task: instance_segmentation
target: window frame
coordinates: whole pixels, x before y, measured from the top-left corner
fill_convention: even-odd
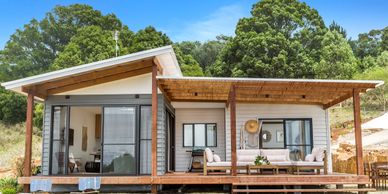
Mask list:
[[[274,122],[278,123],[282,123],[283,127],[284,139],[284,149],[289,149],[286,147],[291,146],[298,146],[311,147],[311,151],[314,147],[314,137],[313,118],[306,118],[304,117],[300,118],[296,117],[298,118],[258,118],[256,119],[260,122],[266,123],[274,123]],[[310,144],[300,144],[296,145],[292,144],[287,144],[287,139],[286,141],[287,134],[286,125],[286,121],[310,121]],[[260,132],[260,139],[259,148],[262,149],[280,149],[278,148],[263,148],[262,143],[262,129]]]
[[[182,147],[188,148],[191,147],[217,147],[218,142],[217,139],[217,123],[183,123],[182,126]],[[196,146],[195,143],[195,125],[205,125],[205,146]],[[185,145],[185,125],[191,125],[192,127],[193,132],[192,133],[192,145],[190,146]],[[208,129],[208,125],[214,125],[215,131],[215,141],[214,145],[210,146],[208,144],[208,139],[207,135]]]

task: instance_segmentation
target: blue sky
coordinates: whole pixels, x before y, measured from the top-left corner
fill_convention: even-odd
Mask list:
[[[242,0],[238,1],[226,0],[150,0],[146,1],[112,0],[107,1],[99,0],[69,0],[65,1],[53,0],[0,0],[1,4],[0,11],[0,48],[3,48],[10,35],[15,32],[16,29],[21,28],[33,18],[39,19],[43,18],[45,13],[49,11],[56,5],[66,5],[76,3],[83,3],[91,5],[96,9],[100,10],[104,13],[114,13],[132,30],[136,31],[146,26],[151,25],[164,32],[174,41],[191,40],[198,40],[202,41],[213,39],[217,34],[233,35],[236,23],[240,17],[249,17],[251,7],[258,0]],[[388,0],[305,0],[306,3],[317,10],[323,18],[326,24],[330,24],[334,20],[341,25],[347,30],[349,36],[356,38],[359,33],[367,32],[372,29],[380,29],[388,25]]]

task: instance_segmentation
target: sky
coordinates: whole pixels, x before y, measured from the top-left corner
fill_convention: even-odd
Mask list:
[[[218,34],[230,35],[234,35],[234,30],[239,18],[245,17],[249,17],[252,6],[258,0],[241,0],[237,1],[229,0],[151,0],[144,1],[114,0],[105,1],[101,0],[68,0],[64,1],[54,0],[0,0],[1,4],[0,9],[0,49],[2,49],[13,33],[34,18],[39,20],[43,18],[46,12],[50,11],[55,5],[67,5],[75,3],[79,3],[88,4],[99,10],[104,14],[110,13],[114,13],[124,24],[128,25],[131,30],[136,31],[145,27],[151,25],[164,32],[175,42],[187,40],[193,41],[194,40],[204,41],[214,39]],[[388,26],[388,0],[303,0],[311,7],[317,9],[327,25],[335,21],[345,28],[349,36],[354,39],[361,33],[367,32],[373,29],[379,29]]]

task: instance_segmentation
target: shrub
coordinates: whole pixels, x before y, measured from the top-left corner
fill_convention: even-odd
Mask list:
[[[2,192],[0,193],[5,194],[16,194],[17,192],[18,191],[14,188],[6,188],[0,191]]]
[[[21,187],[18,185],[17,180],[16,178],[4,178],[0,179],[0,190],[2,193],[3,194],[15,194],[19,191],[21,191]]]

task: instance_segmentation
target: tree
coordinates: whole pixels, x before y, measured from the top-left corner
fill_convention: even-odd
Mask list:
[[[361,96],[362,98],[362,102],[365,106],[374,108],[378,110],[383,110],[381,111],[386,112],[388,104],[388,66],[382,67],[378,67],[378,66],[361,73],[359,73],[354,76],[354,79],[369,80],[382,80],[384,81],[384,85],[378,87],[373,90],[368,92]]]
[[[0,120],[5,123],[8,124],[14,124],[19,123],[25,121],[26,112],[26,108],[25,108],[27,103],[26,98],[23,96],[10,91],[6,91],[3,87],[0,87]]]
[[[61,52],[52,65],[52,69],[55,70],[66,68],[82,64],[89,63],[110,58],[115,57],[115,41],[111,31],[104,31],[101,27],[97,26],[88,26],[83,28],[79,29],[76,35],[72,37],[70,42],[65,48],[63,52]],[[118,44],[121,45],[121,42]]]
[[[103,15],[99,10],[94,10],[91,6],[78,4],[66,6],[56,6],[52,11],[48,12],[44,18],[40,21],[33,19],[21,29],[18,30],[13,34],[2,52],[3,57],[1,58],[3,67],[1,68],[8,76],[0,80],[16,79],[33,75],[48,71],[56,58],[64,49],[70,41],[71,38],[77,33],[78,29],[88,26],[98,26],[105,30],[121,30],[123,27],[119,19],[114,14]]]
[[[240,19],[236,28],[236,35],[232,40],[227,42],[220,54],[220,58],[212,69],[212,74],[216,76],[257,77],[277,77],[300,78],[314,78],[313,65],[319,62],[321,43],[323,36],[327,30],[322,19],[319,15],[317,11],[302,3],[296,0],[263,0],[254,5],[251,12],[252,17]]]
[[[355,41],[353,50],[355,54],[358,58],[362,59],[367,56],[377,57],[382,52],[388,47],[388,27],[387,27],[383,30],[371,30],[370,32],[366,33],[359,34],[358,38],[359,39]]]
[[[342,34],[343,38],[345,38],[346,40],[347,36],[347,33],[345,29],[337,23],[334,20],[329,26],[330,31],[336,31],[341,34]]]
[[[129,51],[130,53],[137,52],[149,49],[151,49],[172,44],[172,42],[167,35],[161,32],[162,31],[157,31],[154,27],[150,26],[138,31],[132,38],[130,42],[130,45],[125,45],[129,47]]]
[[[183,54],[187,55],[191,55],[195,61],[197,61],[200,66],[204,71],[208,71],[216,61],[218,56],[220,52],[224,46],[228,37],[221,35],[219,37],[218,35],[216,40],[207,41],[203,43],[202,43],[198,41],[185,41],[178,43],[177,44],[177,45],[181,50]]]
[[[189,54],[184,54],[177,45],[173,45],[174,49],[178,62],[179,62],[182,73],[185,76],[202,76],[204,75],[202,69],[196,60]]]
[[[322,42],[321,59],[319,63],[314,66],[314,70],[316,74],[316,78],[329,79],[350,79],[356,71],[357,65],[357,60],[354,55],[350,46],[347,41],[343,37],[343,35],[336,31],[328,31],[325,35]]]

